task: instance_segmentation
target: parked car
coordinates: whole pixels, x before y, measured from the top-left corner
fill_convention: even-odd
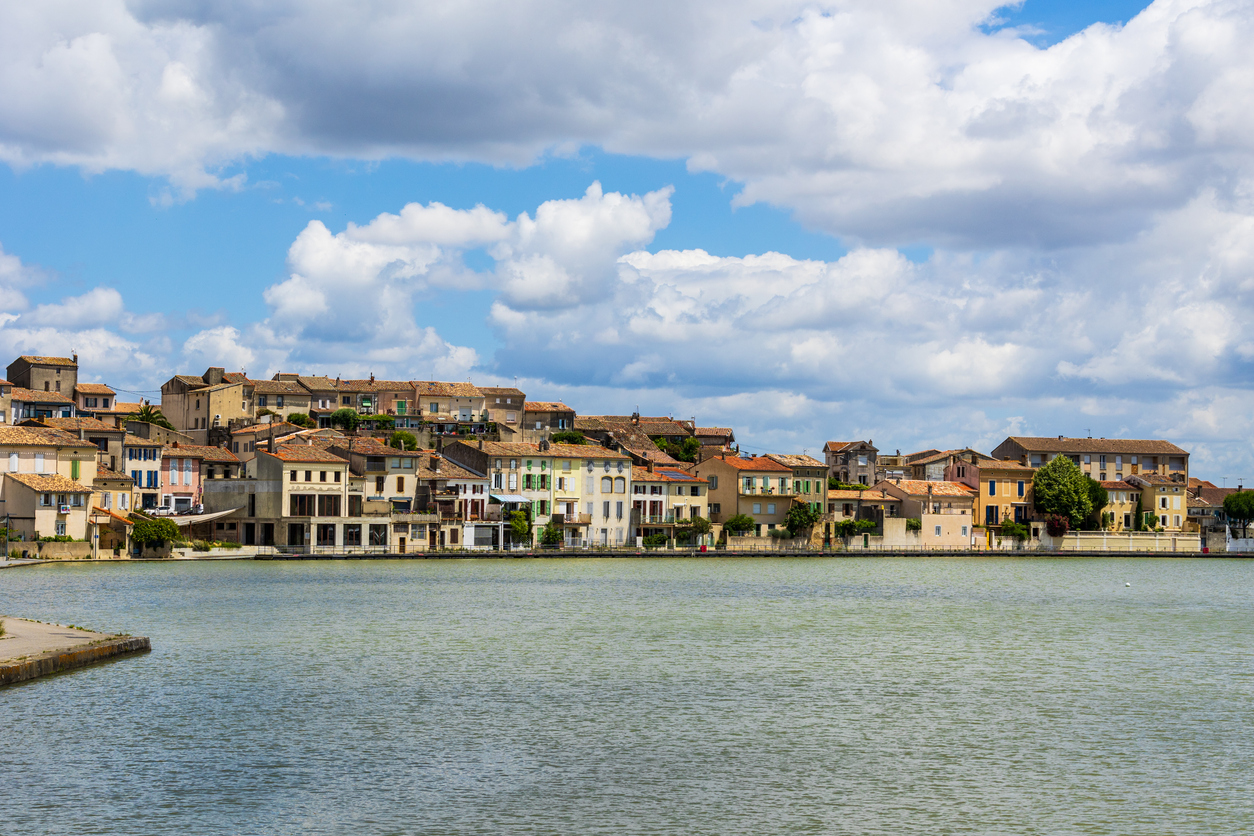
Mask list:
[[[155,516],[173,515],[173,511],[170,505],[162,505],[151,509],[151,513]]]

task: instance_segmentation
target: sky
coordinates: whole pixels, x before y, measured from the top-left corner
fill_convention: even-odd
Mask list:
[[[564,400],[583,414],[645,412],[735,428],[743,450],[819,453],[825,440],[871,439],[882,451],[995,446],[1009,434],[1168,438],[1193,452],[1192,471],[1220,483],[1254,479],[1254,114],[1254,5],[1249,2],[1027,2],[1009,7],[975,0],[906,0],[577,3],[552,0],[470,0],[460,4],[131,0],[0,4],[0,356],[79,353],[82,377],[155,401],[166,378],[219,365],[260,378],[280,372],[517,384],[536,400]]]

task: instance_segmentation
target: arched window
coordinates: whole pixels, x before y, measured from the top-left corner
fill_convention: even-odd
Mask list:
[[[614,482],[614,489],[616,493],[626,493],[625,485],[626,483],[624,477],[615,477]]]
[[[601,493],[612,493],[612,477],[606,476],[601,479]]]

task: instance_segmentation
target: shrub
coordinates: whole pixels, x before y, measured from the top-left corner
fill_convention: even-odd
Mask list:
[[[835,524],[835,531],[838,536],[843,537],[848,537],[871,532],[877,528],[876,521],[869,519],[862,519],[860,520],[841,520]]]
[[[580,445],[586,444],[587,440],[583,434],[579,432],[570,430],[556,432],[551,434],[550,439],[553,443]]]
[[[349,407],[344,407],[334,411],[329,418],[330,425],[348,431],[355,431],[361,422],[361,418],[357,411]]]
[[[861,491],[869,489],[870,486],[857,483],[845,483],[831,476],[828,480],[828,488],[831,490],[856,490]]]
[[[906,531],[921,531],[922,525],[921,518],[906,518]]]
[[[418,439],[413,433],[403,430],[396,430],[391,435],[388,442],[388,446],[397,449],[405,451],[414,451],[418,449]]]
[[[209,552],[213,545],[210,542],[203,540],[197,540],[192,543],[193,550],[199,552]]]
[[[544,545],[559,545],[563,540],[563,534],[561,528],[555,525],[550,521],[541,531],[540,536],[541,543]]]
[[[159,546],[167,542],[178,541],[181,537],[178,526],[172,521],[167,519],[140,517],[132,516],[133,525],[132,532],[132,539],[141,545],[154,546]]]
[[[1056,514],[1049,517],[1046,522],[1046,531],[1053,537],[1060,537],[1065,535],[1070,529],[1070,520],[1068,516],[1060,514]]]
[[[1020,540],[1026,540],[1029,536],[1029,529],[1023,524],[1007,519],[1001,523],[1000,528],[1002,537]]]
[[[302,413],[293,413],[287,417],[286,421],[292,424],[305,428],[312,428],[316,427],[316,422],[308,414]]]
[[[821,514],[808,503],[796,502],[789,509],[786,515],[784,525],[790,537],[795,537],[801,532],[809,530],[821,519]]]
[[[728,519],[724,524],[724,530],[733,535],[738,535],[755,530],[756,524],[755,520],[751,516],[743,514],[737,514]]]
[[[643,537],[643,545],[647,547],[655,547],[665,545],[668,539],[667,535],[663,533],[659,533]]]

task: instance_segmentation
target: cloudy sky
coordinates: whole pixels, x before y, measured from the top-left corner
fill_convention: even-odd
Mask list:
[[[1234,0],[1070,3],[1048,0],[998,7],[995,0],[888,0],[577,3],[560,0],[468,0],[463,3],[194,0],[0,2],[0,355],[79,352],[85,378],[153,396],[168,376],[219,364],[261,378],[277,371],[514,382],[538,399],[563,399],[584,413],[645,411],[735,427],[745,449],[817,452],[826,439],[872,438],[882,450],[994,445],[1008,434],[1168,437],[1192,450],[1198,475],[1254,479],[1254,3]]]

